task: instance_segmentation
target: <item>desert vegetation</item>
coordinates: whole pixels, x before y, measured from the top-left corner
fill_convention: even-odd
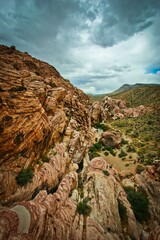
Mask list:
[[[145,222],[147,222],[148,221],[150,217],[149,210],[149,203],[148,199],[146,195],[142,190],[143,189],[138,189],[137,191],[133,188],[129,187],[125,187],[125,191],[127,195],[127,198],[131,205],[133,211],[138,222],[139,221],[140,223]]]
[[[151,115],[150,114],[146,115],[140,116],[136,118],[132,118],[118,119],[111,122],[111,125],[123,133],[127,136],[132,140],[132,143],[127,145],[127,152],[136,152],[136,150],[140,160],[140,161],[147,165],[147,164],[151,164],[152,161],[156,159],[160,158],[160,131],[159,127],[160,123],[160,119],[158,115]]]
[[[23,168],[18,174],[16,178],[16,181],[18,185],[23,186],[24,186],[28,183],[32,181],[34,174],[33,168],[31,167],[27,167],[29,168]]]

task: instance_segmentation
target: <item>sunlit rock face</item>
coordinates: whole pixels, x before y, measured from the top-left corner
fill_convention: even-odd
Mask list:
[[[12,203],[19,200],[30,198],[36,188],[40,189],[45,185],[52,187],[57,184],[73,159],[75,163],[79,163],[82,159],[86,152],[87,147],[91,138],[90,124],[91,126],[90,116],[88,108],[89,103],[89,98],[83,92],[72,86],[68,80],[63,79],[56,69],[48,64],[31,57],[28,53],[23,53],[11,48],[0,46],[0,89],[1,93],[0,98],[0,152],[1,156],[0,163],[0,192],[1,196],[0,201],[3,204]],[[34,169],[34,176],[33,181],[26,186],[21,188],[17,184],[15,179],[19,171],[23,168],[26,168],[31,165]],[[60,144],[49,157],[49,163],[39,164],[41,157],[58,143]]]
[[[122,141],[122,137],[120,133],[118,131],[112,130],[107,130],[109,131],[104,131],[106,132],[102,133],[101,139],[105,147],[106,146],[110,146],[114,147],[119,148]]]
[[[124,100],[116,99],[106,96],[105,96],[102,102],[95,102],[92,106],[92,121],[95,123],[99,122],[101,120],[108,121],[106,120],[113,119],[119,119],[127,117],[137,117],[140,115],[142,115],[151,111],[152,111],[151,108],[147,107],[145,107],[142,105],[139,106],[134,108],[129,108],[126,106],[126,102]]]

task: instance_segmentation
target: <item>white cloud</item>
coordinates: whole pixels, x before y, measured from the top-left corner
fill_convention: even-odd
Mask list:
[[[131,84],[141,82],[160,82],[160,74],[146,74],[146,69],[152,66],[160,66],[159,54],[160,50],[160,39],[158,34],[160,23],[160,15],[157,14],[159,1],[153,0],[132,1],[130,6],[126,0],[119,1],[113,0],[99,1],[101,0],[64,0],[66,1],[58,0],[29,0],[22,3],[20,0],[10,0],[6,2],[0,0],[1,7],[0,8],[0,41],[2,44],[15,45],[19,49],[23,51],[27,51],[33,56],[48,62],[57,68],[57,69],[65,78],[70,79],[72,83],[86,92],[97,93],[103,93],[111,91],[126,83]]]

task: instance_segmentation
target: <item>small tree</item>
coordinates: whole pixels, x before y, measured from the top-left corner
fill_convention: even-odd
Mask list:
[[[148,221],[150,216],[149,211],[148,205],[149,205],[148,199],[146,195],[141,190],[137,191],[133,188],[129,187],[126,187],[125,189],[126,195],[127,193],[127,198],[130,203],[132,207],[132,209],[134,213],[137,220],[138,221],[141,223],[145,221]]]
[[[137,165],[136,169],[136,173],[139,174],[144,170],[144,167],[141,165]]]
[[[20,184],[18,185],[23,186],[32,181],[34,174],[33,169],[31,167],[27,167],[29,168],[23,169],[18,173],[18,174],[16,178],[17,184]]]
[[[77,212],[82,215],[85,215],[86,216],[90,214],[91,210],[91,208],[88,204],[89,199],[88,198],[84,198],[86,199],[83,199],[83,201],[80,201],[77,206]]]

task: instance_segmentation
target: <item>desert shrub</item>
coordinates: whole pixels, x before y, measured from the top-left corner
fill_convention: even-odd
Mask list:
[[[40,157],[42,160],[42,162],[47,162],[48,163],[50,159],[49,158],[46,154],[41,154]]]
[[[150,216],[148,207],[149,203],[146,195],[141,191],[137,191],[133,188],[129,187],[125,187],[125,191],[127,195],[127,198],[130,203],[135,216],[138,222],[139,221],[141,223],[145,221],[145,222],[148,221]]]
[[[16,178],[16,181],[18,185],[23,186],[32,181],[34,175],[33,168],[29,167],[25,169],[24,168],[19,172]]]
[[[123,145],[128,144],[128,141],[124,139],[122,139],[121,144]]]
[[[116,156],[116,152],[112,149],[110,152],[110,153],[112,156]]]
[[[97,123],[93,125],[94,128],[101,129],[104,131],[106,131],[110,129],[110,127],[109,126],[102,123]]]
[[[98,141],[100,142],[97,142],[90,147],[89,151],[93,152],[96,151],[100,151],[103,145],[102,141]]]
[[[97,142],[90,147],[89,150],[89,155],[90,159],[95,158],[93,157],[98,157],[99,155],[97,152],[101,150],[103,146],[103,144],[101,140],[98,142]]]
[[[150,159],[145,159],[144,161],[144,165],[152,165],[153,161]]]
[[[129,163],[126,163],[125,166],[128,167],[129,165]]]
[[[136,173],[139,174],[144,170],[144,167],[141,165],[137,165],[136,169]]]
[[[128,145],[127,150],[127,152],[136,152],[136,150],[134,146],[130,145]]]
[[[119,215],[121,219],[122,222],[126,222],[124,221],[128,220],[127,214],[127,210],[126,207],[125,207],[120,199],[116,199],[118,200],[118,207]]]
[[[135,131],[130,135],[134,138],[137,138],[139,135],[140,134],[136,131]]]
[[[104,152],[105,156],[108,156],[110,154],[106,151]]]
[[[109,176],[110,174],[107,170],[103,170],[104,175]]]
[[[115,148],[112,146],[108,146],[108,145],[104,147],[105,149],[105,150],[109,151],[109,152],[113,150]]]
[[[131,133],[132,131],[132,129],[128,129],[124,132],[127,134]]]
[[[146,153],[146,148],[140,148],[137,153],[139,154],[137,155],[142,155]]]
[[[127,152],[126,154],[122,149],[121,152],[117,155],[121,158],[127,156]]]
[[[83,199],[83,201],[80,201],[77,206],[77,212],[82,215],[85,215],[86,216],[90,214],[91,210],[91,208],[88,204],[89,199],[88,198],[84,198],[86,199]]]
[[[121,122],[116,122],[115,125],[117,127],[121,127],[119,128],[124,127],[125,127],[125,123]]]
[[[95,152],[89,152],[89,156],[90,160],[96,157],[99,157],[101,155],[99,153]]]

